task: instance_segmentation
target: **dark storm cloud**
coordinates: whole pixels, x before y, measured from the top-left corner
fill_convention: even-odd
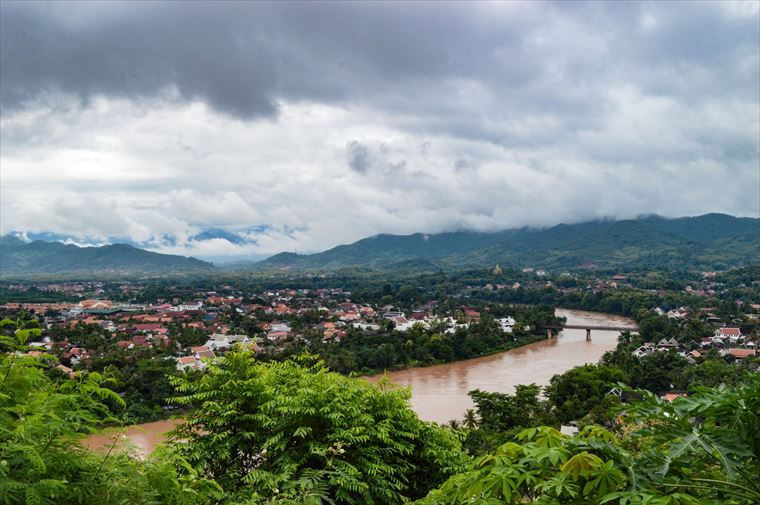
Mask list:
[[[728,17],[717,4],[584,4],[565,2],[545,5],[513,3],[500,5],[444,3],[434,5],[423,3],[209,3],[197,2],[72,4],[61,2],[38,4],[2,2],[2,106],[8,112],[60,91],[85,102],[97,94],[144,99],[172,87],[182,99],[201,99],[220,111],[244,118],[275,114],[278,99],[293,99],[372,102],[423,117],[425,126],[519,143],[528,140],[467,121],[472,105],[444,95],[461,88],[461,81],[480,84],[499,98],[504,110],[491,112],[519,118],[526,114],[558,114],[569,124],[592,122],[605,104],[591,93],[609,81],[629,79],[667,94],[679,86],[678,79],[649,81],[639,66],[709,65],[728,69],[726,83],[716,77],[691,84],[721,94],[741,88],[743,93],[754,93],[729,68],[735,58],[757,49],[756,17]],[[577,39],[596,35],[604,46],[594,55]],[[645,33],[639,20],[650,10],[660,29]],[[580,25],[591,22],[596,30],[582,30]]]
[[[116,229],[142,241],[164,236],[195,238],[202,227],[220,228],[265,223],[272,228],[251,238],[271,253],[282,248],[319,249],[380,232],[431,232],[461,228],[491,229],[657,212],[673,216],[714,211],[756,216],[760,203],[760,38],[758,2],[306,2],[0,2],[0,7],[0,99],[3,232],[10,226],[107,238]]]
[[[242,117],[273,114],[276,108],[274,93],[277,85],[276,58],[270,46],[262,41],[260,31],[246,29],[245,16],[239,17],[229,8],[218,10],[209,5],[193,3],[112,5],[107,2],[102,4],[32,4],[3,2],[1,19],[2,103],[4,111],[31,105],[55,92],[70,95],[86,103],[95,96],[102,95],[137,99],[150,98],[172,86],[182,99],[202,99],[220,111]]]

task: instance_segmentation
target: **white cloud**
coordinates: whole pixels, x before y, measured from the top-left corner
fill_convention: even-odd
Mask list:
[[[445,6],[434,13],[424,7],[347,6],[362,31],[331,15],[332,3],[313,12],[325,26],[283,6],[241,6],[260,11],[254,23],[226,8],[195,7],[184,14],[188,26],[172,29],[172,41],[156,29],[163,16],[176,14],[171,3],[153,6],[150,12],[124,5],[113,11],[50,11],[2,7],[23,26],[48,23],[51,33],[77,33],[105,66],[93,68],[76,47],[61,46],[53,51],[72,66],[42,65],[51,40],[38,40],[27,50],[43,59],[21,60],[15,25],[3,29],[3,82],[23,94],[6,94],[0,122],[0,231],[49,231],[86,239],[128,238],[160,251],[207,256],[233,256],[322,249],[379,233],[436,232],[459,229],[495,230],[516,226],[543,226],[603,217],[629,217],[652,212],[675,216],[717,211],[756,216],[760,207],[760,57],[757,52],[757,11],[740,3],[726,7],[697,4],[687,14],[662,4],[626,4],[621,12],[605,4],[585,4]],[[132,19],[157,18],[144,25],[145,34],[175,73],[165,71],[160,61],[114,39],[116,33],[133,41]],[[207,229],[224,229],[247,239],[236,244],[221,237],[194,238]],[[194,29],[208,22],[210,32],[228,41],[196,39]],[[107,66],[119,57],[126,66]],[[155,82],[135,78],[153,74]],[[190,54],[183,41],[198,50]]]

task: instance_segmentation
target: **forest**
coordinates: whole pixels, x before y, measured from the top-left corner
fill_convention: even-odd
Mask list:
[[[310,504],[418,503],[423,504],[503,503],[590,504],[754,504],[760,499],[760,488],[755,477],[760,470],[760,383],[757,373],[742,373],[734,385],[695,386],[691,396],[668,403],[646,390],[633,391],[639,400],[609,405],[584,417],[575,437],[561,434],[555,422],[606,400],[589,398],[586,384],[596,385],[596,393],[605,389],[608,381],[622,378],[606,365],[579,371],[551,383],[547,400],[537,399],[537,387],[522,386],[513,397],[473,392],[478,407],[463,427],[448,427],[420,421],[408,405],[410,391],[348,378],[330,371],[315,357],[306,355],[282,362],[262,363],[246,352],[232,352],[201,377],[173,377],[174,396],[169,401],[186,409],[185,420],[170,435],[171,443],[142,460],[114,445],[106,452],[89,452],[80,443],[82,436],[117,420],[125,401],[106,386],[109,381],[96,371],[75,380],[51,375],[40,360],[7,353],[0,364],[0,499],[4,504],[35,503]],[[585,391],[587,404],[576,405],[579,391]]]

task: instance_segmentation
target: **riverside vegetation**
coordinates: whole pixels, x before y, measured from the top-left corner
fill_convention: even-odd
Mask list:
[[[28,355],[27,339],[38,337],[40,330],[27,315],[0,327],[0,503],[168,504],[355,504],[378,503],[460,504],[469,503],[611,504],[709,504],[749,505],[760,502],[760,382],[757,357],[737,361],[709,350],[690,365],[673,350],[636,358],[631,352],[645,342],[670,337],[687,346],[714,331],[701,319],[692,295],[677,292],[655,293],[636,286],[604,293],[573,293],[545,287],[507,291],[484,290],[476,286],[460,295],[478,309],[492,304],[541,302],[634,315],[641,335],[622,334],[616,349],[606,354],[599,364],[579,367],[554,377],[544,390],[534,385],[519,386],[514,394],[471,392],[476,408],[448,427],[421,421],[409,406],[409,392],[383,383],[377,386],[330,371],[330,355],[302,349],[264,361],[245,351],[231,351],[201,374],[165,375],[159,370],[141,370],[138,359],[120,375],[111,368],[82,372],[73,378],[50,366],[46,354]],[[79,442],[85,434],[130,421],[130,404],[141,405],[140,380],[133,381],[134,395],[122,389],[134,371],[156,381],[171,405],[182,409],[186,421],[170,435],[171,442],[143,460],[116,443],[104,452],[89,452]],[[743,279],[755,277],[751,270],[724,274],[724,283],[737,285],[714,302],[719,317],[740,321],[751,337],[757,339],[757,326],[731,297],[755,299],[757,287]],[[683,320],[653,313],[652,307],[674,308],[684,304],[694,307]],[[577,420],[581,431],[573,438],[559,433],[559,426]],[[658,395],[675,389],[689,395],[666,403]],[[632,386],[627,404],[609,390]],[[461,303],[454,297],[442,305]]]
[[[555,422],[562,413],[562,381],[578,383],[574,396],[603,392],[610,371],[603,365],[579,371],[597,388],[592,392],[571,374],[552,381],[547,400],[538,399],[536,387],[519,388],[516,394],[495,397],[474,393],[479,412],[470,414],[467,428],[454,429],[420,421],[408,406],[409,391],[340,376],[309,356],[283,362],[262,363],[246,352],[230,352],[201,377],[188,376],[172,379],[176,396],[170,401],[187,408],[187,420],[171,434],[172,443],[143,461],[113,447],[104,454],[87,452],[78,442],[81,436],[117,419],[112,414],[123,407],[123,400],[107,387],[106,379],[94,372],[75,379],[55,375],[41,360],[7,352],[0,367],[0,499],[4,503],[274,503],[402,503],[417,500],[422,504],[511,503],[583,504],[587,503],[716,504],[753,504],[760,500],[760,488],[754,477],[760,472],[760,378],[747,369],[732,386],[694,387],[692,396],[667,403],[643,390],[641,401],[626,405],[613,403],[584,419],[580,435],[568,438],[557,431]],[[3,345],[17,349],[24,343],[4,337]],[[600,397],[596,406],[605,404],[607,396]]]

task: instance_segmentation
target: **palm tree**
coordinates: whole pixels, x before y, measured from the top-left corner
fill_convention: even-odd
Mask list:
[[[463,424],[465,428],[470,429],[476,429],[478,422],[477,415],[473,409],[467,409],[464,417]]]
[[[452,428],[454,430],[459,430],[461,427],[461,425],[459,421],[455,419],[451,419],[448,423],[448,427]]]

